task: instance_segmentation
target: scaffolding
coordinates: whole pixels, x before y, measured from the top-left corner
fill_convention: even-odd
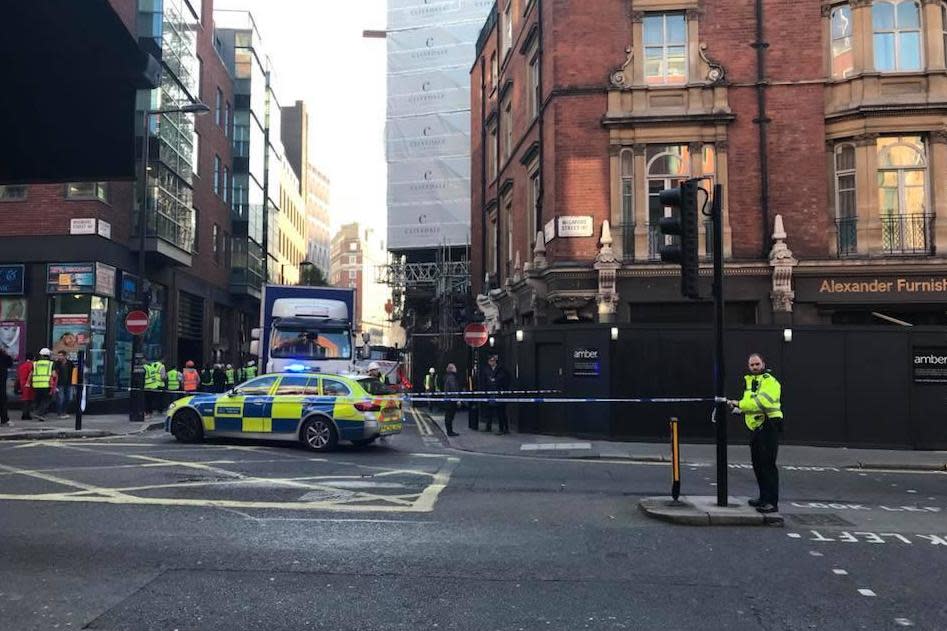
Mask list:
[[[469,313],[468,305],[471,285],[470,280],[469,246],[463,248],[462,260],[453,260],[458,251],[442,245],[436,252],[434,261],[420,262],[408,262],[406,256],[392,255],[392,260],[386,265],[376,266],[376,281],[392,287],[393,308],[391,320],[400,322],[409,336],[435,336],[439,338],[439,348],[444,351],[450,350],[461,335]],[[418,318],[418,313],[430,311],[430,318]]]

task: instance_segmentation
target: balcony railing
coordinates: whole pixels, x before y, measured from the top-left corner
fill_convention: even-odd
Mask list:
[[[857,217],[843,217],[836,220],[837,228],[837,255],[840,257],[850,256],[857,253]]]
[[[655,223],[648,225],[649,260],[654,261],[660,260],[660,248],[665,245],[665,241],[666,237],[661,233],[659,224]]]
[[[930,235],[933,217],[929,215],[919,214],[911,215],[889,215],[881,217],[882,229],[882,249],[885,254],[894,255],[928,255],[932,252]]]

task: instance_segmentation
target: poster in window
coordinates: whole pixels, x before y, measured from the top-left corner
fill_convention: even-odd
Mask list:
[[[26,326],[26,300],[22,298],[0,298],[0,347],[16,362],[22,361],[25,356]]]
[[[56,355],[63,350],[71,360],[76,361],[78,350],[84,350],[89,343],[91,334],[90,318],[88,314],[53,314],[52,341],[52,354]]]

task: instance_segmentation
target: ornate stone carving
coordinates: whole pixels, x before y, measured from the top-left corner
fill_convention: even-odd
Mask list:
[[[719,155],[719,153],[727,153],[729,146],[729,142],[725,139],[720,140],[716,140],[714,144],[715,149]]]
[[[518,249],[515,254],[513,270],[512,278],[512,282],[517,283],[521,281],[523,277],[523,273],[520,256],[520,252]]]
[[[547,266],[545,242],[544,232],[540,229],[537,233],[532,266],[533,270],[542,270]]]
[[[626,58],[623,64],[611,74],[610,79],[611,85],[620,89],[629,89],[631,86],[632,75],[628,69],[632,62],[634,57],[633,47],[629,46],[625,48]]]
[[[823,4],[820,9],[821,17],[826,18],[830,16],[831,12],[834,7],[829,4]]]
[[[860,134],[853,137],[853,140],[856,146],[875,146],[880,135],[876,133],[866,133],[864,134]]]
[[[711,84],[715,85],[725,81],[726,75],[726,71],[722,64],[710,57],[707,53],[708,46],[706,42],[702,42],[698,48],[698,53],[700,57],[709,67],[706,78]]]
[[[490,295],[479,294],[476,298],[477,308],[485,317],[484,323],[490,333],[494,333],[498,331],[500,327],[500,309],[498,305]]]
[[[633,154],[640,156],[644,156],[647,148],[647,144],[643,143],[634,143],[632,146]]]
[[[642,23],[644,16],[644,11],[632,11],[630,16],[632,23]]]
[[[793,270],[798,264],[791,251],[785,242],[787,235],[784,228],[782,216],[776,215],[774,225],[774,232],[772,236],[774,241],[770,256],[770,265],[773,269],[771,300],[774,312],[782,312],[789,313],[793,311],[794,294],[792,282]]]
[[[702,10],[699,8],[690,8],[685,10],[685,17],[687,21],[694,21],[699,20],[702,14]]]
[[[935,130],[930,133],[931,142],[941,144],[947,144],[947,130]]]
[[[596,301],[598,305],[599,320],[605,322],[613,322],[619,300],[617,289],[617,271],[621,266],[612,248],[613,241],[610,232],[610,223],[606,220],[602,225],[602,235],[600,239],[601,248],[595,260],[594,267],[598,273],[598,291],[596,297]]]

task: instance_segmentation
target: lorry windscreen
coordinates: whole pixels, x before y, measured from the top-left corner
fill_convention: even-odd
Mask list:
[[[351,359],[351,336],[347,330],[323,330],[317,331],[293,329],[280,329],[276,328],[272,331],[270,354],[272,358],[280,358],[306,360],[337,359]]]

